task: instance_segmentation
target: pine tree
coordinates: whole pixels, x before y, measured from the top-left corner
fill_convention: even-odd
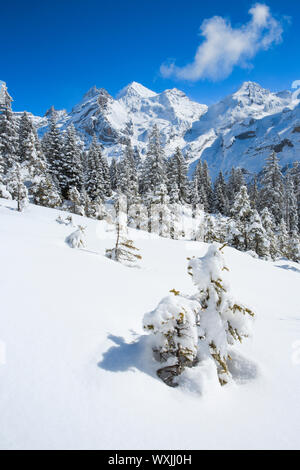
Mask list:
[[[289,240],[289,235],[288,233],[286,224],[283,218],[282,219],[278,228],[278,246],[280,254],[284,257],[288,258],[289,256],[289,246],[288,248]]]
[[[95,136],[94,137],[87,155],[85,188],[92,201],[97,197],[104,199],[106,195],[106,183],[104,179],[104,174],[103,174],[101,150]]]
[[[161,186],[166,184],[166,162],[161,143],[160,134],[157,125],[154,125],[153,129],[149,137],[148,150],[146,158],[144,162],[142,174],[142,183],[141,187],[144,194],[153,194],[158,191],[160,191]]]
[[[236,224],[234,228],[234,232],[229,235],[229,241],[235,248],[247,251],[250,249],[249,230],[252,218],[253,218],[253,210],[252,210],[246,186],[242,186],[239,192],[236,196],[235,201],[231,209],[231,217],[235,220]]]
[[[207,163],[205,160],[202,165],[201,175],[200,182],[201,187],[203,187],[203,194],[205,194],[205,197],[206,205],[204,205],[204,210],[207,212],[213,212],[213,204],[214,202],[213,197],[212,184]],[[201,197],[201,193],[199,190],[200,195]]]
[[[169,387],[178,387],[177,376],[181,375],[186,367],[191,367],[197,364],[198,342],[198,334],[196,321],[196,317],[200,310],[200,305],[197,301],[186,298],[173,288],[171,295],[163,299],[155,310],[145,315],[143,321],[143,327],[153,335],[152,346],[154,357],[158,363],[162,363],[163,367],[161,367],[157,370],[157,374]]]
[[[296,163],[295,161],[291,170],[291,174],[293,179],[294,188],[297,201],[297,205],[298,225],[298,230],[300,233],[300,163],[298,160]]]
[[[300,263],[300,237],[298,233],[294,230],[290,235],[288,245],[288,258],[295,262]]]
[[[111,249],[106,249],[106,257],[115,261],[123,263],[131,266],[136,264],[136,262],[142,259],[141,255],[138,253],[139,249],[135,247],[133,241],[124,236],[124,230],[120,221],[121,220],[117,220],[116,227],[117,234],[115,247]]]
[[[30,192],[33,198],[33,203],[38,205],[47,207],[52,208],[58,207],[61,205],[62,201],[61,197],[56,185],[54,184],[50,175],[46,174],[42,176],[36,176],[34,179],[30,188]]]
[[[26,186],[24,185],[21,166],[19,163],[15,163],[13,167],[10,170],[7,176],[7,189],[11,195],[13,199],[17,201],[17,209],[20,213],[28,203],[28,192]]]
[[[188,202],[188,188],[187,169],[187,165],[184,157],[181,152],[181,151],[177,146],[174,156],[170,159],[171,161],[169,165],[168,172],[168,178],[174,188],[174,190],[176,186],[176,192],[178,192],[178,199],[180,203],[184,203]],[[171,191],[173,189],[171,186]]]
[[[288,232],[291,233],[298,230],[298,215],[297,198],[295,192],[294,184],[293,179],[291,172],[287,172],[285,179],[285,189],[284,193],[285,209],[285,218]]]
[[[116,162],[117,161],[113,158],[111,162],[110,169],[110,178],[112,192],[117,190],[119,186],[118,177],[118,170]]]
[[[275,223],[273,217],[269,211],[268,208],[264,208],[261,214],[261,218],[262,224],[266,233],[266,237],[269,243],[269,247],[270,255],[272,259],[276,259],[279,253],[278,243],[275,231]]]
[[[206,255],[202,258],[189,260],[188,272],[193,278],[194,283],[197,287],[199,292],[199,297],[201,305],[200,316],[198,320],[200,341],[199,346],[200,355],[209,353],[215,362],[217,369],[219,380],[222,386],[231,380],[231,375],[229,370],[230,352],[229,346],[238,341],[240,342],[250,334],[250,319],[255,315],[249,308],[235,300],[230,291],[228,282],[224,279],[225,273],[228,269],[225,263],[222,249],[215,243],[209,247]]]
[[[31,120],[26,112],[24,112],[21,118],[19,128],[19,151],[20,161],[28,167],[29,173],[32,178],[43,175],[47,172],[47,164],[43,153],[41,147],[36,131]]]
[[[81,195],[75,185],[71,187],[68,194],[68,198],[71,202],[72,203],[71,210],[74,214],[81,215],[81,216],[85,215],[84,208],[82,201]]]
[[[282,175],[279,165],[279,161],[277,157],[275,151],[267,158],[263,173],[262,184],[262,189],[260,193],[259,203],[259,207],[261,210],[265,207],[267,207],[273,216],[275,221],[276,225],[278,225],[284,215],[284,197]]]
[[[58,128],[56,124],[55,115],[51,116],[49,131],[45,134],[42,140],[42,148],[47,161],[49,166],[49,172],[51,176],[53,181],[57,186],[60,190],[65,188],[65,180],[63,172],[61,170],[63,163],[63,144],[61,136]]]
[[[121,192],[127,196],[129,204],[135,202],[139,192],[139,188],[138,175],[137,171],[136,162],[134,158],[134,153],[132,148],[130,142],[128,142],[125,148],[124,156],[122,160],[118,166],[118,188]]]
[[[84,248],[85,246],[85,241],[84,236],[85,228],[81,226],[78,226],[77,230],[71,233],[66,239],[66,243],[72,248]]]
[[[77,141],[79,141],[74,127],[72,123],[68,128],[66,134],[63,144],[62,151],[62,157],[61,161],[62,165],[59,176],[60,184],[63,196],[67,199],[70,189],[75,187],[79,193],[82,189],[83,181],[83,175],[82,160],[81,149]]]
[[[11,105],[12,98],[8,94],[6,86],[2,85],[2,94],[3,104],[0,111],[0,173],[6,173],[13,167],[15,163],[19,162],[18,143],[18,134],[17,125],[13,116]]]
[[[270,242],[268,239],[267,234],[264,228],[262,223],[261,218],[255,208],[251,215],[249,222],[247,238],[248,238],[248,248],[256,253],[259,257],[267,259],[270,257]]]
[[[223,215],[227,215],[229,211],[229,201],[228,203],[226,184],[223,175],[222,171],[220,171],[218,177],[215,182],[214,189],[214,201],[213,205],[214,209],[215,212]]]
[[[259,196],[259,192],[257,182],[257,178],[255,175],[252,181],[249,185],[249,186],[248,190],[251,203],[251,207],[254,209],[256,209],[258,208]]]
[[[234,166],[231,170],[228,182],[227,189],[227,195],[229,203],[230,208],[233,204],[235,199],[236,194],[238,194],[242,186],[245,186],[245,180],[242,172],[240,168],[234,168]]]
[[[157,370],[157,374],[168,386],[175,387],[180,385],[181,377],[187,367],[194,367],[204,361],[213,369],[222,386],[232,380],[229,368],[230,356],[230,347],[237,342],[242,342],[243,338],[248,337],[251,331],[251,318],[255,315],[249,308],[234,299],[229,289],[229,284],[225,278],[225,273],[228,269],[224,261],[222,250],[216,243],[209,247],[206,255],[201,258],[189,260],[188,270],[199,292],[194,296],[189,297],[181,294],[175,288],[170,291],[173,295],[164,298],[153,312],[147,313],[144,317],[143,326],[152,335],[151,344],[155,360],[163,366]]]

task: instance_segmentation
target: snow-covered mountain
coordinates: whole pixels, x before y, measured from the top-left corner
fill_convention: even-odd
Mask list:
[[[251,173],[261,171],[266,157],[273,149],[277,152],[283,167],[300,158],[300,109],[299,90],[293,93],[289,91],[273,93],[252,82],[245,82],[237,92],[208,107],[190,100],[183,92],[177,89],[167,90],[161,93],[156,93],[135,82],[126,86],[114,99],[105,89],[92,87],[70,113],[49,109],[43,118],[34,117],[35,124],[43,135],[48,126],[49,117],[55,113],[60,127],[64,129],[72,123],[88,145],[94,132],[103,144],[105,154],[108,158],[121,157],[126,143],[130,139],[133,146],[137,146],[142,155],[146,153],[148,135],[154,124],[158,124],[167,156],[171,156],[178,145],[189,157],[192,169],[199,158],[207,159],[213,178],[221,168],[227,174],[233,166],[239,166]]]

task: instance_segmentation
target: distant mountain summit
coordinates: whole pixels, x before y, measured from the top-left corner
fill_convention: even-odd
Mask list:
[[[49,109],[43,118],[34,117],[34,121],[41,135],[47,130],[50,118],[54,113],[62,130],[73,124],[84,141],[88,146],[95,133],[103,147],[103,152],[109,158],[121,158],[126,143],[130,140],[133,146],[138,148],[142,156],[146,154],[148,135],[154,124],[158,124],[167,156],[171,156],[178,146],[187,154],[192,168],[200,158],[207,159],[213,178],[221,168],[227,175],[232,166],[240,167],[251,173],[261,171],[266,157],[273,149],[277,152],[283,166],[290,164],[299,158],[300,152],[300,90],[273,93],[256,83],[248,81],[243,83],[239,90],[209,107],[191,100],[184,92],[175,88],[157,93],[136,82],[132,82],[121,90],[115,99],[103,88],[92,87],[70,113]]]

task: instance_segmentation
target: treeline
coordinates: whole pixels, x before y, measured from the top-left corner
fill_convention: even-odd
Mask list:
[[[299,235],[300,223],[300,165],[297,161],[283,176],[276,153],[272,153],[267,160],[262,174],[246,183],[243,171],[233,167],[227,182],[221,171],[213,184],[210,177],[207,163],[200,160],[195,169],[192,179],[188,179],[188,162],[178,147],[171,158],[165,157],[158,127],[154,126],[149,136],[147,155],[142,159],[137,149],[132,147],[130,141],[124,146],[124,154],[120,161],[112,160],[110,166],[95,135],[87,151],[72,125],[62,132],[59,128],[53,115],[50,121],[49,130],[40,141],[29,115],[25,112],[19,120],[13,116],[8,95],[7,105],[3,107],[0,116],[0,196],[17,200],[20,211],[29,199],[36,204],[53,208],[58,208],[97,219],[106,218],[106,206],[108,201],[117,201],[121,195],[127,198],[127,211],[130,226],[151,231],[174,238],[187,237],[198,240],[226,242],[240,250],[252,251],[265,258],[283,256],[300,261]],[[183,213],[191,215],[195,222],[192,233],[186,233],[181,220]]]

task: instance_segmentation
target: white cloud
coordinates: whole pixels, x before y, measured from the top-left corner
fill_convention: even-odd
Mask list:
[[[296,89],[300,87],[300,80],[297,80],[293,82],[292,85],[292,89]]]
[[[172,63],[168,65],[164,64],[159,68],[164,77],[174,77],[185,80],[194,81],[206,78],[216,81],[225,78],[230,75],[235,66],[247,67],[249,65],[248,61],[254,57],[261,50],[265,50],[269,49],[271,45],[281,42],[283,30],[281,23],[272,16],[270,9],[267,5],[256,3],[249,11],[251,18],[249,22],[237,28],[233,28],[230,22],[219,16],[204,20],[200,28],[200,34],[205,38],[198,48],[193,62],[183,67],[179,67]]]

